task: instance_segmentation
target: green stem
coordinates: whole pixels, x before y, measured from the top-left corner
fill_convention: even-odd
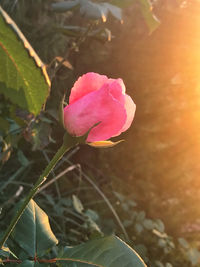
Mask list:
[[[70,148],[76,144],[77,142],[78,141],[73,138],[69,138],[69,135],[65,135],[67,136],[64,136],[64,140],[63,144],[54,156],[39,178],[38,179],[34,186],[31,190],[28,195],[24,201],[22,205],[16,213],[12,220],[3,237],[0,242],[0,250],[4,245],[4,244],[12,232],[15,226],[26,208],[29,202],[35,195],[39,189],[42,184],[44,183],[47,178],[47,177],[56,164]]]

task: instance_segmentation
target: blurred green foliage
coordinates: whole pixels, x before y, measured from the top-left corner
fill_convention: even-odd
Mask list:
[[[66,90],[68,95],[75,78],[84,72],[105,70],[106,73],[116,75],[130,73],[129,86],[139,81],[140,96],[136,99],[139,107],[141,98],[150,98],[150,94],[155,100],[154,107],[159,106],[159,98],[154,97],[161,88],[161,83],[156,84],[156,76],[162,76],[165,80],[164,74],[155,71],[152,84],[145,85],[149,82],[145,75],[150,70],[156,70],[155,65],[149,63],[148,59],[142,61],[146,56],[145,52],[141,58],[136,57],[137,52],[145,48],[144,42],[148,39],[152,47],[156,33],[151,38],[150,33],[162,26],[163,16],[176,17],[181,5],[192,5],[195,1],[143,1],[138,0],[118,1],[106,1],[110,5],[105,6],[103,1],[85,1],[82,7],[78,1],[69,1],[67,8],[58,8],[62,1],[28,0],[8,1],[4,0],[0,3],[16,22],[29,41],[45,63],[52,81],[52,90],[44,111],[36,117],[10,102],[1,94],[0,99],[1,166],[0,183],[0,200],[1,206],[0,223],[1,229],[5,229],[13,212],[16,200],[27,192],[34,180],[47,163],[49,159],[59,145],[63,134],[63,130],[58,121],[58,106]],[[93,158],[94,154],[93,150],[81,149],[83,154],[68,154],[52,175],[52,180],[67,167],[75,166],[68,159],[72,157],[75,162],[82,161],[82,169],[76,166],[60,180],[40,192],[37,196],[37,202],[49,215],[53,231],[63,246],[76,245],[97,237],[101,237],[105,234],[115,233],[125,240],[123,230],[112,211],[112,207],[119,216],[120,221],[129,238],[129,243],[141,256],[149,266],[168,267],[175,266],[199,266],[200,258],[195,237],[186,241],[185,236],[174,237],[167,233],[173,220],[177,220],[179,209],[174,198],[172,211],[164,210],[167,215],[166,226],[161,219],[154,219],[160,215],[160,193],[155,189],[152,177],[148,177],[144,181],[140,176],[145,161],[142,157],[142,142],[137,148],[138,153],[134,157],[135,164],[134,177],[139,177],[133,181],[137,188],[132,195],[125,190],[121,183],[129,183],[125,176],[129,173],[124,171],[125,165],[119,166],[124,181],[109,183],[97,168],[90,165],[96,164]],[[106,154],[102,153],[101,165],[109,165],[110,173],[116,168],[116,164],[112,167]],[[131,55],[126,52],[135,45],[134,57],[134,71],[128,59]],[[148,117],[142,116],[139,110],[138,120],[146,121],[146,128],[153,130],[148,124]],[[95,184],[98,190],[83,177],[89,173],[89,177]],[[163,187],[171,187],[168,179],[163,180]],[[125,38],[118,39],[118,33],[124,30]],[[123,54],[116,56],[114,49],[123,50]],[[107,153],[115,153],[114,159],[121,154],[120,150],[116,152],[112,151]],[[58,251],[54,248],[49,255],[57,255]],[[161,98],[167,83],[162,83],[162,89]],[[154,210],[153,216],[149,216],[149,208]],[[159,122],[163,118],[159,118],[154,126],[159,127]],[[118,42],[118,48],[114,47],[112,41]],[[158,55],[159,45],[153,55]],[[92,16],[90,8],[95,10]],[[126,24],[126,17],[130,18]],[[135,154],[134,147],[131,153]],[[123,19],[125,24],[120,24]],[[108,198],[110,205],[106,202]],[[104,24],[105,16],[107,20]],[[143,127],[142,123],[138,126]]]

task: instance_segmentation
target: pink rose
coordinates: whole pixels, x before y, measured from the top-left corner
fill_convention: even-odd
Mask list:
[[[133,120],[136,107],[131,97],[125,94],[125,86],[122,79],[110,79],[106,76],[91,72],[80,77],[75,83],[71,91],[69,99],[69,104],[64,109],[64,123],[67,130],[71,135],[77,136],[81,136],[87,133],[91,127],[93,127],[89,133],[86,141],[89,142],[102,141],[121,134],[129,128]],[[98,123],[99,125],[93,126]]]

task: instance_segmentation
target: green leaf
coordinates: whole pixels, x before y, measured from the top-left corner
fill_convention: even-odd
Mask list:
[[[62,266],[69,266],[78,267],[83,266],[87,267],[91,266],[110,267],[138,267],[142,267],[146,266],[142,260],[137,253],[124,242],[118,238],[113,236],[101,238],[100,239],[92,240],[84,244],[82,244],[73,248],[68,248],[66,252],[63,254],[62,259],[58,259],[63,261],[67,261],[67,263],[62,262]]]
[[[122,22],[122,12],[121,8],[120,8],[109,3],[103,3],[103,4],[109,11],[114,17]]]
[[[143,225],[146,229],[150,230],[154,229],[155,225],[153,221],[149,219],[144,219],[143,224]]]
[[[137,222],[134,226],[135,230],[137,233],[137,234],[141,234],[141,233],[144,229],[142,225],[138,223]]]
[[[109,3],[95,3],[91,1],[87,0],[75,0],[73,1],[66,1],[52,4],[52,9],[57,12],[65,12],[72,9],[77,8],[80,4],[80,13],[86,17],[92,19],[101,19],[105,22],[107,19],[108,12],[109,12],[116,18],[121,21],[122,21],[122,13],[121,8],[120,8]]]
[[[18,149],[17,154],[18,159],[22,166],[26,167],[27,166],[30,164],[30,161],[29,161],[21,150],[19,150]]]
[[[18,243],[18,245],[22,248],[27,252],[29,256],[33,257],[37,254],[38,255],[42,255],[44,251],[52,247],[58,243],[58,241],[51,230],[48,217],[44,211],[32,200],[31,200],[28,205],[16,226],[13,235],[14,240]]]
[[[189,245],[187,241],[183,238],[178,238],[178,241],[183,248],[188,249],[189,249]]]
[[[34,267],[45,266],[49,266],[45,264],[41,264],[37,262],[26,260],[24,261],[19,265],[22,267]]]
[[[88,18],[95,19],[102,19],[104,23],[105,22],[106,22],[108,15],[109,12],[117,19],[121,21],[122,21],[122,13],[121,8],[120,8],[109,3],[94,3],[91,1],[87,0],[84,0],[80,1],[80,13],[86,17]]]
[[[79,3],[81,4],[80,11],[81,15],[82,15],[90,19],[102,19],[104,23],[107,19],[108,11],[107,7],[106,7],[102,4],[100,4],[94,3],[88,0],[83,0]]]
[[[141,9],[142,14],[149,29],[149,32],[150,34],[159,26],[160,22],[153,13],[152,10],[152,6],[149,0],[136,0],[139,2]]]
[[[81,202],[77,196],[73,195],[72,196],[72,201],[74,208],[78,213],[82,214],[82,212],[84,209],[84,208]]]
[[[87,29],[88,28],[76,26],[70,25],[71,26],[67,25],[63,25],[65,26],[57,26],[56,25],[55,30],[57,30],[66,35],[74,37],[80,36],[80,34],[82,34],[86,33]]]
[[[84,213],[87,217],[92,219],[94,221],[98,221],[99,219],[99,217],[98,213],[90,209],[87,209],[85,213]]]
[[[165,230],[165,226],[163,222],[159,219],[158,219],[154,222],[156,222],[155,228],[160,232],[163,233]]]
[[[42,149],[50,143],[50,142],[54,140],[51,137],[51,133],[52,129],[49,123],[48,123],[41,121],[38,123],[37,123],[33,129],[32,141],[33,145],[32,150],[34,151],[40,149],[40,150]]]
[[[190,261],[192,264],[192,266],[196,266],[194,265],[198,266],[197,265],[200,261],[200,253],[198,249],[196,248],[192,248],[187,252],[187,256]]]
[[[66,1],[62,2],[54,3],[51,5],[53,10],[57,12],[65,12],[74,8],[78,5],[79,5],[79,0],[76,0],[72,1]]]
[[[45,102],[47,97],[49,93],[50,81],[46,71],[46,68],[43,62],[42,62],[15,23],[8,15],[0,6],[0,78],[0,93],[2,93],[7,97],[14,103],[34,114],[37,115],[40,111]]]

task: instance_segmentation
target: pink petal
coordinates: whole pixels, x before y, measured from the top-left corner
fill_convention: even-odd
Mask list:
[[[115,82],[117,82],[120,86],[122,89],[122,94],[126,94],[125,93],[126,90],[125,85],[122,79],[121,78],[115,79],[110,78],[108,79],[109,83],[112,82],[110,83]]]
[[[101,141],[106,140],[115,135],[122,129],[125,123],[127,118],[126,111],[124,107],[120,102],[115,99],[109,91],[109,86],[105,85],[100,90],[94,91],[82,97],[73,103],[65,107],[64,112],[64,120],[66,128],[70,134],[77,136],[81,136],[85,134],[89,129],[97,123],[100,122],[98,125],[91,129],[87,139],[87,142]]]
[[[122,132],[126,131],[131,125],[135,114],[136,108],[136,106],[132,99],[129,95],[125,95],[125,105],[124,105],[126,110],[127,116],[126,122],[125,123],[121,131]]]
[[[125,101],[125,94],[123,94],[124,88],[123,88],[121,83],[120,80],[123,82],[121,79],[109,79],[108,84],[107,82],[104,86],[108,85],[107,86],[109,87],[109,91],[116,100],[118,100],[124,107]]]
[[[121,133],[125,131],[130,127],[134,117],[136,109],[136,106],[131,97],[127,95],[125,95],[125,102],[124,106],[126,110],[126,114],[127,116],[125,124],[123,126],[116,135],[113,135],[113,137],[120,135]]]
[[[87,94],[93,91],[95,91],[101,88],[103,84],[107,82],[108,80],[107,76],[98,74],[97,73],[90,72],[86,74],[85,74],[78,79],[75,83],[71,91],[70,97],[69,100],[69,104],[71,104],[73,103]]]

